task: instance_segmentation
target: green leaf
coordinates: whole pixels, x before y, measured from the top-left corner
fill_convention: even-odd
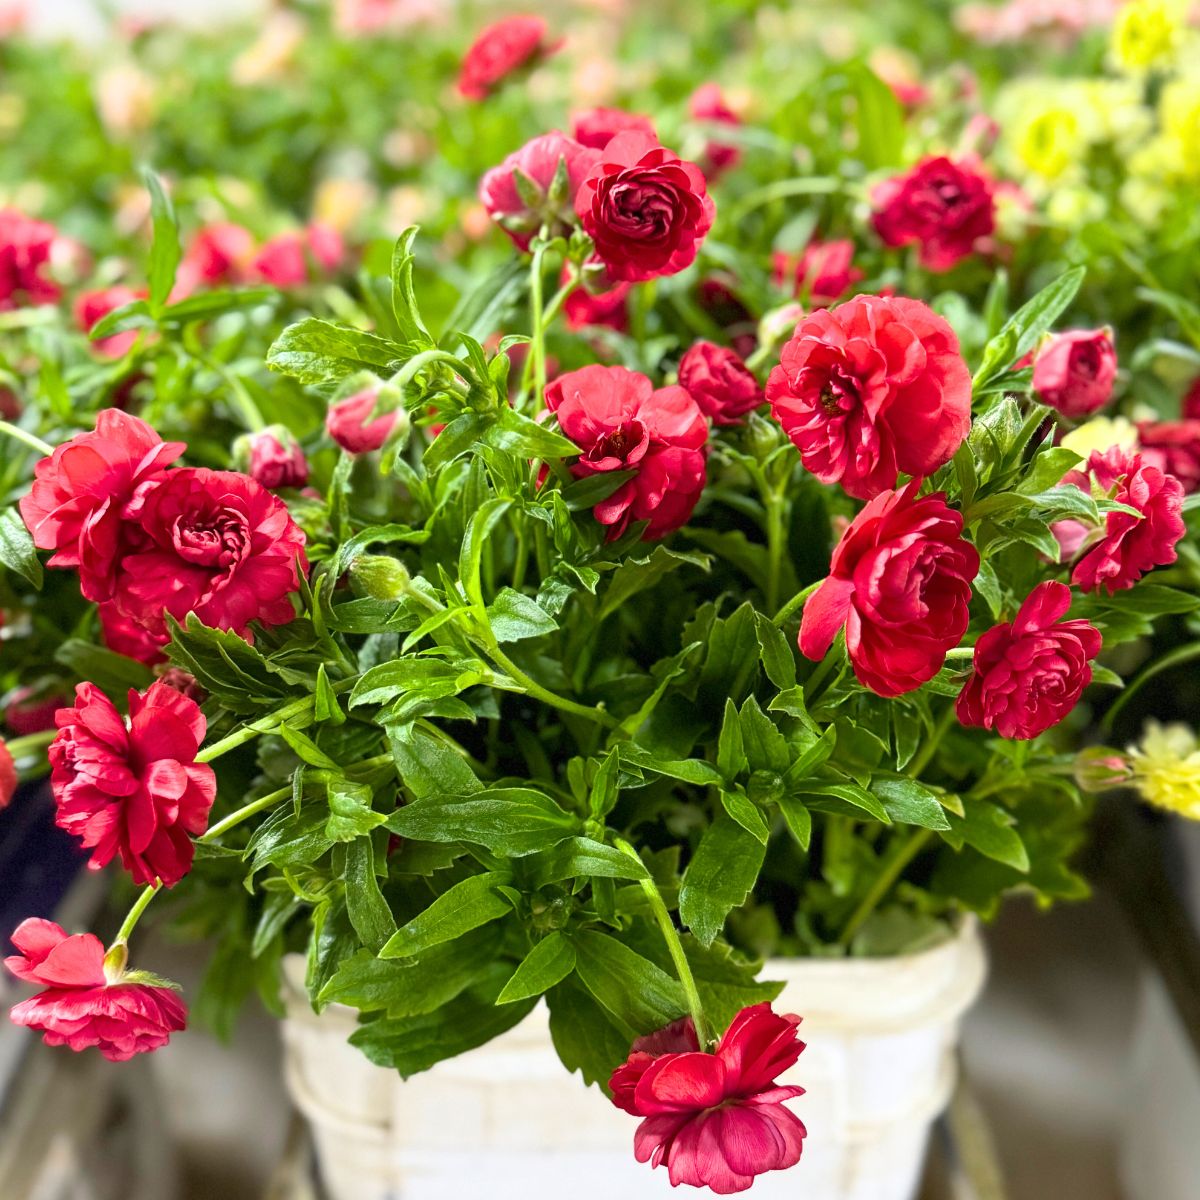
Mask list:
[[[488,872],[461,880],[441,895],[423,912],[398,930],[378,953],[381,958],[404,958],[419,954],[431,947],[458,938],[463,934],[504,916],[512,911],[512,904],[495,888],[500,884],[508,884],[508,876]]]
[[[893,821],[940,831],[949,829],[950,825],[936,792],[915,780],[900,777],[896,778],[876,778],[872,780],[871,787]]]
[[[497,998],[496,1004],[506,1004],[539,996],[553,988],[574,971],[576,962],[576,951],[570,940],[560,932],[553,931],[534,946],[509,979]]]
[[[609,584],[604,593],[598,620],[602,621],[623,607],[635,596],[643,591],[653,587],[666,575],[686,565],[708,570],[711,560],[704,554],[673,551],[659,545],[644,559],[628,559],[612,573]]]
[[[253,833],[248,842],[244,855],[249,861],[252,874],[269,865],[279,868],[307,866],[325,855],[333,844],[326,831],[329,813],[328,804],[321,803],[306,803],[298,814],[289,803],[274,810]]]
[[[1008,811],[985,800],[968,800],[964,797],[964,818],[952,813],[947,814],[950,827],[946,840],[960,845],[964,842],[985,856],[1023,873],[1029,870],[1029,857],[1021,838],[1012,827],[1014,819]]]
[[[710,945],[720,932],[730,910],[744,903],[754,886],[764,859],[765,847],[728,815],[720,812],[703,836],[684,874],[680,897],[679,911],[681,919],[704,945]]]
[[[684,1013],[687,1007],[683,989],[679,982],[660,968],[625,945],[614,936],[590,930],[582,930],[574,936],[577,975],[592,996],[618,1021],[640,1034],[650,1033],[670,1023]]]
[[[772,684],[782,692],[796,685],[796,662],[791,643],[781,629],[764,613],[755,612],[755,629],[760,649],[760,657],[765,673]]]
[[[580,453],[580,448],[561,433],[506,406],[499,410],[482,435],[483,443],[498,450],[528,458],[557,459],[572,457]]]
[[[905,142],[905,118],[904,113],[891,88],[865,65],[857,65],[850,69],[851,86],[855,99],[855,121],[858,138],[858,155],[868,170],[901,164]]]
[[[536,889],[567,879],[606,878],[637,880],[648,878],[648,872],[640,861],[608,845],[586,837],[573,837],[548,850],[529,856],[526,860],[527,879],[529,887]]]
[[[403,784],[417,799],[478,794],[482,786],[464,757],[451,743],[423,729],[391,726],[389,732],[393,756]]]
[[[305,385],[336,384],[364,370],[385,376],[393,373],[404,363],[405,349],[386,339],[359,329],[309,317],[285,328],[268,350],[267,364],[271,369],[294,378]]]
[[[142,175],[150,194],[153,241],[148,264],[149,304],[157,314],[166,303],[174,285],[178,266],[182,256],[177,220],[172,203],[156,174],[147,168]]]
[[[462,672],[456,667],[437,659],[415,656],[382,663],[366,671],[358,680],[351,692],[348,703],[351,709],[361,706],[385,704],[394,699],[414,691],[436,694],[452,694],[458,691],[457,680]]]
[[[803,803],[793,797],[784,796],[776,800],[790,833],[791,833],[802,850],[807,851],[811,839],[812,819],[808,809]]]
[[[70,638],[55,649],[55,660],[83,679],[93,683],[107,693],[120,695],[129,689],[145,690],[155,679],[153,672],[141,663],[103,647],[77,638]]]
[[[770,718],[763,712],[752,695],[743,703],[739,721],[749,771],[766,770],[780,772],[786,772],[792,764],[792,753],[783,734]]]
[[[345,863],[344,876],[347,911],[352,925],[365,945],[376,953],[389,940],[396,927],[391,911],[382,895],[375,869],[375,859],[373,839],[369,834],[345,845]]]
[[[741,530],[722,531],[699,528],[689,528],[686,533],[689,539],[720,557],[740,570],[759,591],[766,593],[769,570],[767,548],[761,543],[751,542]]]
[[[233,632],[205,627],[192,612],[182,626],[168,616],[167,625],[172,637],[166,648],[172,662],[188,671],[207,692],[236,715],[262,717],[263,708],[294,694],[294,689],[260,651]]]
[[[550,1016],[550,1032],[555,1049],[563,1065],[570,1071],[579,1071],[586,1083],[598,1085],[608,1094],[608,1081],[613,1071],[627,1056],[637,1031],[617,1021],[575,980],[568,978],[545,994]]]
[[[848,781],[801,782],[796,789],[799,793],[812,797],[817,803],[810,803],[808,807],[820,810],[821,806],[820,802],[826,798],[832,798],[868,813],[873,818],[887,824],[891,824],[891,819],[885,808],[869,791],[855,783]]]
[[[519,257],[509,257],[474,289],[462,295],[457,305],[447,318],[441,340],[441,345],[450,345],[459,334],[464,333],[478,341],[491,336],[496,330],[504,327],[507,315],[522,299],[528,283],[528,265]]]
[[[324,662],[318,665],[316,685],[314,696],[314,715],[317,722],[338,725],[345,723],[346,716],[328,679]]]
[[[746,771],[748,764],[739,713],[732,699],[726,698],[724,716],[718,740],[717,769],[723,780],[732,781]]]
[[[332,842],[351,842],[361,836],[368,835],[387,820],[387,814],[375,811],[372,807],[373,791],[368,785],[351,781],[340,775],[330,778],[327,785],[330,814],[326,826],[326,836]]]
[[[284,741],[303,762],[309,765],[328,770],[340,771],[340,765],[313,742],[309,737],[297,730],[284,725],[279,728],[279,733]]]
[[[739,789],[722,789],[720,796],[721,802],[727,814],[735,820],[745,831],[749,833],[765,846],[769,837],[769,831],[763,814],[753,802]]]
[[[411,250],[418,231],[418,226],[409,226],[398,237],[393,250],[391,265],[391,305],[397,324],[405,341],[424,348],[432,348],[434,343],[421,317],[413,283],[413,270],[415,259]]]
[[[459,558],[459,580],[464,593],[471,604],[484,608],[485,604],[481,589],[481,577],[482,557],[492,530],[511,505],[512,501],[494,496],[482,504],[472,513],[464,533]]]
[[[618,750],[621,763],[635,766],[642,770],[648,770],[660,775],[698,786],[720,785],[725,778],[720,769],[701,759],[673,760],[665,759],[632,742],[619,743]],[[734,726],[736,730],[736,708]]]
[[[531,598],[506,586],[501,590],[486,611],[493,635],[499,644],[543,636],[558,629],[558,623]]]
[[[19,575],[35,588],[40,590],[43,578],[43,570],[31,537],[17,509],[11,506],[0,513],[0,564]]]

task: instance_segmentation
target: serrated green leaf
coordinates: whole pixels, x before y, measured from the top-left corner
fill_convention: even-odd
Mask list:
[[[684,874],[680,895],[679,912],[683,921],[703,944],[710,945],[720,933],[730,910],[744,903],[754,886],[764,859],[765,846],[722,811],[718,814],[702,838]]]

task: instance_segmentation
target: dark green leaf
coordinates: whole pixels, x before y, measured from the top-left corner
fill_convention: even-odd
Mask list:
[[[390,909],[382,895],[375,869],[375,855],[372,837],[367,835],[345,845],[345,867],[344,874],[347,910],[351,923],[366,946],[377,953],[395,931],[396,925]]]
[[[536,944],[511,976],[497,998],[497,1004],[505,1004],[540,996],[561,982],[575,969],[576,953],[573,944],[560,932],[554,931]]]
[[[680,918],[704,945],[711,944],[720,933],[729,912],[744,903],[755,884],[764,859],[765,847],[728,815],[720,812],[703,836],[684,874],[679,907]]]
[[[591,994],[616,1020],[641,1034],[650,1033],[675,1020],[687,1010],[682,986],[676,979],[622,943],[614,936],[584,929],[575,935],[576,969],[579,979]]]
[[[399,929],[379,952],[381,958],[405,958],[419,954],[433,946],[456,939],[463,934],[504,916],[512,911],[511,903],[495,888],[508,882],[508,876],[488,872],[463,879],[439,896],[427,909]]]

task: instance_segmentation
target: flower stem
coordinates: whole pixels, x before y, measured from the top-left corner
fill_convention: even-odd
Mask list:
[[[789,600],[779,611],[772,620],[774,625],[783,625],[793,614],[821,584],[824,581],[816,581],[806,587]]]
[[[18,760],[27,755],[38,754],[46,749],[54,739],[57,733],[57,729],[49,729],[6,740],[6,744],[14,759]]]
[[[0,420],[0,433],[21,442],[46,457],[52,455],[54,447],[36,436],[7,421]]]
[[[292,785],[290,784],[248,803],[209,828],[197,841],[201,843],[209,843],[252,816],[274,806],[279,801],[292,795]]]
[[[224,738],[201,750],[196,757],[195,762],[207,763],[262,734],[275,731],[292,717],[302,714],[313,707],[315,697],[310,695],[296,700],[277,709],[256,721],[248,723]]]
[[[903,839],[897,838],[892,842],[876,879],[851,916],[838,939],[838,946],[847,947],[861,927],[886,896],[905,869],[925,845],[932,835],[932,831],[925,828],[918,828],[911,831]]]
[[[929,736],[918,753],[909,764],[906,773],[913,778],[917,778],[931,760],[954,718],[955,710],[953,705],[948,705],[939,718]]]
[[[561,696],[544,687],[517,666],[500,648],[494,638],[485,636],[487,652],[500,668],[522,687],[528,695],[554,708],[598,723],[607,728],[615,728],[619,723],[602,707],[584,705]]]
[[[161,888],[161,884],[150,884],[144,888],[128,912],[114,940],[114,945],[127,943],[132,932],[145,910]]]
[[[545,251],[544,245],[538,245],[532,256],[530,275],[531,340],[529,362],[532,372],[533,396],[533,408],[536,413],[543,401],[546,382],[545,341],[546,313],[543,307],[543,266]]]
[[[765,497],[767,522],[767,548],[768,560],[766,598],[766,611],[774,611],[778,605],[778,597],[785,536],[784,519],[786,502],[780,490],[772,488]]]

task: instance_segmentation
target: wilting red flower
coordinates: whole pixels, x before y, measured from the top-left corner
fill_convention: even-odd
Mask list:
[[[850,662],[860,683],[881,696],[894,697],[916,689],[938,673],[949,649],[957,645],[968,626],[971,585],[979,569],[979,552],[962,537],[963,517],[946,505],[943,492],[917,497],[920,480],[914,479],[898,491],[881,492],[859,512],[833,551],[830,574],[806,603],[798,641],[803,655],[816,661],[823,657],[843,625]]]
[[[638,281],[680,272],[694,261],[698,247],[713,223],[716,208],[707,193],[704,175],[696,165],[684,161],[639,131],[618,134],[600,154],[591,174],[584,180],[576,196],[576,208],[586,232],[592,237],[598,254],[613,281]]]
[[[0,737],[0,811],[9,806],[15,793],[18,781],[17,773],[13,757],[4,739]]]
[[[545,389],[547,407],[557,415],[562,432],[584,451],[571,469],[577,478],[612,471],[633,470],[637,473],[592,510],[598,522],[609,527],[609,541],[621,535],[632,521],[649,521],[644,539],[659,539],[688,521],[706,481],[705,447],[708,429],[701,409],[681,386],[654,389],[648,377],[625,368],[593,365],[560,376]]]
[[[467,99],[478,101],[485,99],[500,82],[519,68],[549,55],[561,46],[561,41],[551,42],[547,40],[548,29],[545,21],[536,16],[518,15],[503,19],[485,28],[467,51],[461,66],[457,90]]]
[[[49,561],[51,566],[79,568],[82,594],[88,599],[98,601],[112,597],[116,559],[120,551],[124,514],[136,490],[182,454],[186,447],[183,443],[164,443],[144,421],[113,408],[99,412],[94,432],[78,434],[36,464],[33,488],[20,502],[20,512],[37,547],[57,551]]]
[[[737,114],[727,105],[717,84],[709,81],[697,88],[689,98],[689,112],[694,120],[736,127],[742,124]],[[705,147],[704,158],[709,174],[713,177],[736,165],[742,154],[737,146],[710,139]]]
[[[246,474],[197,468],[181,468],[166,473],[142,493],[135,518],[139,535],[132,552],[122,557],[115,598],[121,612],[155,634],[164,631],[166,613],[181,621],[192,611],[207,626],[245,634],[251,620],[267,625],[285,624],[295,617],[290,595],[298,589],[300,572],[307,570],[303,533],[293,521],[285,504]]]
[[[98,870],[118,855],[136,884],[151,883],[157,878],[170,887],[189,872],[195,854],[191,838],[204,833],[217,787],[212,767],[195,761],[207,724],[196,703],[160,681],[143,692],[129,691],[129,721],[124,721],[110,699],[91,682],[77,685],[75,707],[61,709],[56,718],[59,730],[49,749],[52,787],[57,805],[57,824],[94,851],[88,866]]]
[[[801,1157],[806,1127],[782,1102],[803,1094],[803,1087],[778,1084],[778,1077],[795,1065],[805,1045],[797,1036],[798,1016],[775,1014],[766,1002],[740,1010],[712,1054],[700,1051],[690,1018],[634,1042],[629,1058],[613,1074],[610,1084],[615,1105],[643,1119],[635,1135],[635,1157],[641,1162],[667,1166],[671,1184],[707,1187],[719,1195],[747,1190],[757,1175],[794,1166]]]
[[[591,149],[603,150],[616,135],[630,130],[640,132],[657,141],[657,136],[652,120],[647,116],[609,107],[598,107],[573,114],[572,121],[572,135],[579,143]]]
[[[694,344],[684,355],[680,363],[678,375],[679,384],[691,395],[705,415],[718,425],[739,425],[747,413],[762,404],[765,398],[756,378],[736,352],[707,341],[701,341]]]
[[[397,420],[397,411],[389,410],[372,419],[379,393],[374,389],[366,389],[331,405],[326,415],[326,429],[330,437],[344,450],[355,455],[381,449]]]
[[[864,277],[863,271],[853,266],[854,244],[846,238],[824,242],[812,240],[799,256],[776,252],[773,256],[773,278],[778,287],[791,287],[796,296],[806,296],[812,307],[824,307],[840,298],[852,285]]]
[[[85,293],[78,297],[74,306],[75,319],[80,329],[87,334],[102,319],[114,310],[144,297],[147,292],[122,285],[115,285],[111,287]],[[94,342],[93,347],[97,353],[105,357],[115,359],[122,357],[139,338],[138,330],[128,330]]]
[[[181,261],[172,299],[180,299],[192,293],[200,286],[244,283],[250,278],[250,268],[256,253],[255,237],[248,229],[231,222],[217,222],[203,227],[196,232]]]
[[[996,625],[981,636],[974,649],[973,673],[957,699],[956,713],[963,725],[984,727],[1010,739],[1032,739],[1063,720],[1073,709],[1093,676],[1090,664],[1102,647],[1102,634],[1086,620],[1061,620],[1071,606],[1071,590],[1062,582],[1045,581],[1034,588],[1020,608],[1013,623]]]
[[[285,428],[273,427],[249,436],[247,442],[248,474],[269,491],[281,488],[302,488],[308,483],[309,466],[302,448]]]
[[[46,273],[58,234],[52,225],[29,217],[15,209],[0,209],[0,311],[56,302],[62,290]]]
[[[55,729],[55,714],[67,701],[56,683],[48,687],[44,684],[40,686],[23,686],[13,691],[5,703],[3,716],[5,724],[14,735],[22,736]]]
[[[1117,358],[1110,331],[1106,329],[1070,331],[1048,337],[1033,357],[1033,386],[1039,400],[1070,418],[1080,418],[1101,409],[1110,400],[1117,371]]]
[[[918,243],[921,265],[934,272],[946,271],[975,251],[977,243],[995,232],[995,207],[992,181],[972,159],[955,160],[943,156],[924,159],[907,173],[878,184],[872,195],[874,228],[886,245],[896,247]]]
[[[1091,526],[1076,520],[1057,522],[1051,528],[1060,545],[1063,561],[1076,560],[1071,580],[1085,592],[1104,591],[1109,594],[1130,587],[1150,569],[1176,561],[1175,545],[1186,531],[1182,513],[1184,488],[1178,479],[1143,461],[1142,456],[1115,446],[1103,452],[1093,452],[1082,470],[1073,470],[1064,477],[1061,486],[1075,486],[1088,493],[1096,491],[1138,511],[1141,515],[1117,511],[1106,513],[1103,526]]]
[[[577,288],[568,295],[563,310],[568,327],[572,330],[578,330],[587,326],[603,326],[622,332],[628,329],[628,297],[633,285],[627,282],[621,282],[603,291],[594,294],[585,287]],[[566,282],[569,271],[564,265],[561,282]]]
[[[1145,463],[1177,478],[1187,493],[1200,492],[1200,417],[1181,421],[1141,422],[1137,425],[1140,453]]]
[[[926,475],[951,460],[970,428],[971,378],[950,325],[919,300],[860,295],[835,308],[815,312],[801,320],[768,379],[767,392],[775,416],[800,452],[804,465],[824,483],[839,481],[849,494],[865,500],[895,485],[898,473]]]
[[[314,222],[301,232],[291,232],[279,235],[264,243],[250,265],[251,276],[279,288],[301,287],[311,279],[313,265],[321,273],[330,274],[338,270],[345,256],[345,247],[340,233],[331,226]]]
[[[62,927],[45,919],[28,918],[13,932],[12,941],[19,954],[5,958],[5,965],[18,979],[46,986],[46,990],[12,1008],[10,1015],[15,1024],[43,1031],[43,1041],[49,1046],[67,1046],[76,1052],[95,1046],[109,1061],[126,1061],[136,1054],[165,1046],[171,1034],[186,1028],[186,1008],[172,988],[138,980],[138,974],[118,972],[111,980],[105,969],[103,944],[92,933],[68,936]]]
[[[167,659],[162,649],[170,639],[166,630],[151,631],[124,614],[112,600],[99,604],[98,613],[103,642],[108,649],[150,666],[156,665]]]
[[[554,130],[533,139],[483,176],[479,189],[479,198],[489,214],[521,250],[527,250],[534,235],[545,225],[550,236],[567,235],[576,224],[575,197],[580,185],[595,164],[596,152]],[[559,185],[555,183],[560,164],[565,164],[565,177]]]

